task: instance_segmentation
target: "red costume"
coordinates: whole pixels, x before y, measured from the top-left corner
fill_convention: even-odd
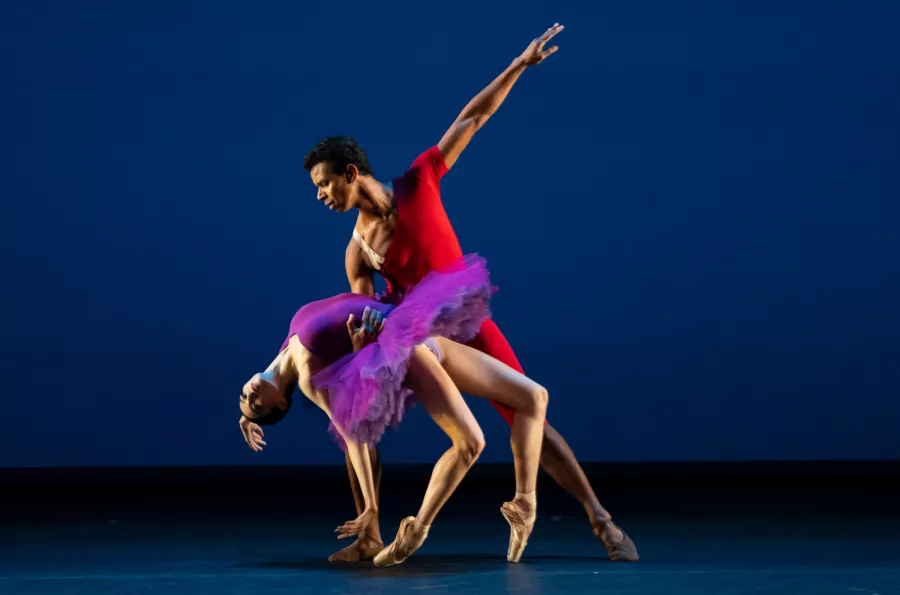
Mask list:
[[[445,211],[440,196],[440,179],[448,170],[440,151],[435,145],[416,158],[403,176],[392,181],[398,217],[392,241],[380,270],[388,285],[388,294],[403,290],[419,281],[429,272],[441,269],[463,256],[459,242]],[[468,345],[502,362],[520,372],[524,373],[511,347],[494,322],[489,319],[482,326],[478,334]],[[509,408],[491,401],[507,422],[512,425],[514,414]]]

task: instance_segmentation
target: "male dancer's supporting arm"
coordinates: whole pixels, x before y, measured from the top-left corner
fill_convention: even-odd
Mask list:
[[[441,139],[438,146],[448,169],[452,167],[473,136],[497,110],[506,98],[510,90],[526,68],[539,63],[557,50],[557,45],[544,50],[544,45],[554,36],[563,30],[563,26],[556,24],[542,35],[532,41],[523,53],[518,57],[497,77],[468,103]]]

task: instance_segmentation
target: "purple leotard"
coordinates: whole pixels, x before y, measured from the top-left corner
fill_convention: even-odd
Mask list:
[[[346,324],[351,313],[358,325],[366,307],[376,309],[387,315],[394,307],[383,304],[368,296],[351,293],[343,293],[307,304],[297,311],[290,324],[289,333],[282,346],[282,351],[286,348],[292,336],[296,335],[300,343],[313,354],[330,364],[351,353],[352,345]]]
[[[349,293],[341,294],[305,305],[293,317],[288,335],[282,346],[282,351],[294,335],[311,353],[325,361],[327,367],[312,377],[313,388],[328,390],[333,423],[330,430],[342,448],[343,441],[334,424],[355,441],[372,446],[378,442],[387,427],[399,425],[405,411],[413,403],[413,395],[404,385],[409,360],[415,347],[439,336],[463,342],[471,339],[490,316],[490,300],[493,293],[485,260],[470,254],[442,271],[431,273],[409,290],[397,306],[387,305],[367,296]],[[379,309],[386,315],[384,327],[376,342],[354,353],[346,324],[350,314],[359,321],[366,307]]]

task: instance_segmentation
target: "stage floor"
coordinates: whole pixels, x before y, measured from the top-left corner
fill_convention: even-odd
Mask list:
[[[306,489],[312,482],[282,488],[251,480],[208,492],[181,485],[113,492],[102,486],[92,502],[88,487],[77,490],[77,507],[62,488],[50,488],[29,500],[3,499],[22,507],[24,517],[6,508],[0,542],[0,593],[11,595],[92,594],[122,593],[139,594],[361,593],[365,594],[432,591],[475,595],[485,593],[724,594],[765,593],[868,595],[900,593],[900,519],[897,489],[846,484],[787,486],[765,482],[726,486],[678,484],[606,489],[606,503],[634,540],[643,559],[636,563],[610,563],[577,504],[553,486],[542,483],[538,524],[520,565],[505,561],[508,528],[497,509],[506,494],[475,482],[465,483],[438,518],[425,545],[403,565],[383,570],[368,564],[328,564],[325,557],[344,543],[333,538],[334,527],[353,516],[350,494],[331,486]],[[401,491],[383,490],[382,536],[390,542],[403,515],[413,514],[422,492],[408,480]]]

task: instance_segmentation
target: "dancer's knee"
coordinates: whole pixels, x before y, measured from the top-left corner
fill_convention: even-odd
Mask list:
[[[461,460],[468,465],[474,464],[485,448],[485,440],[483,434],[479,431],[454,442],[454,448],[456,449]]]
[[[549,395],[547,389],[540,385],[535,384],[530,391],[529,397],[533,414],[538,416],[545,417],[549,401]]]

